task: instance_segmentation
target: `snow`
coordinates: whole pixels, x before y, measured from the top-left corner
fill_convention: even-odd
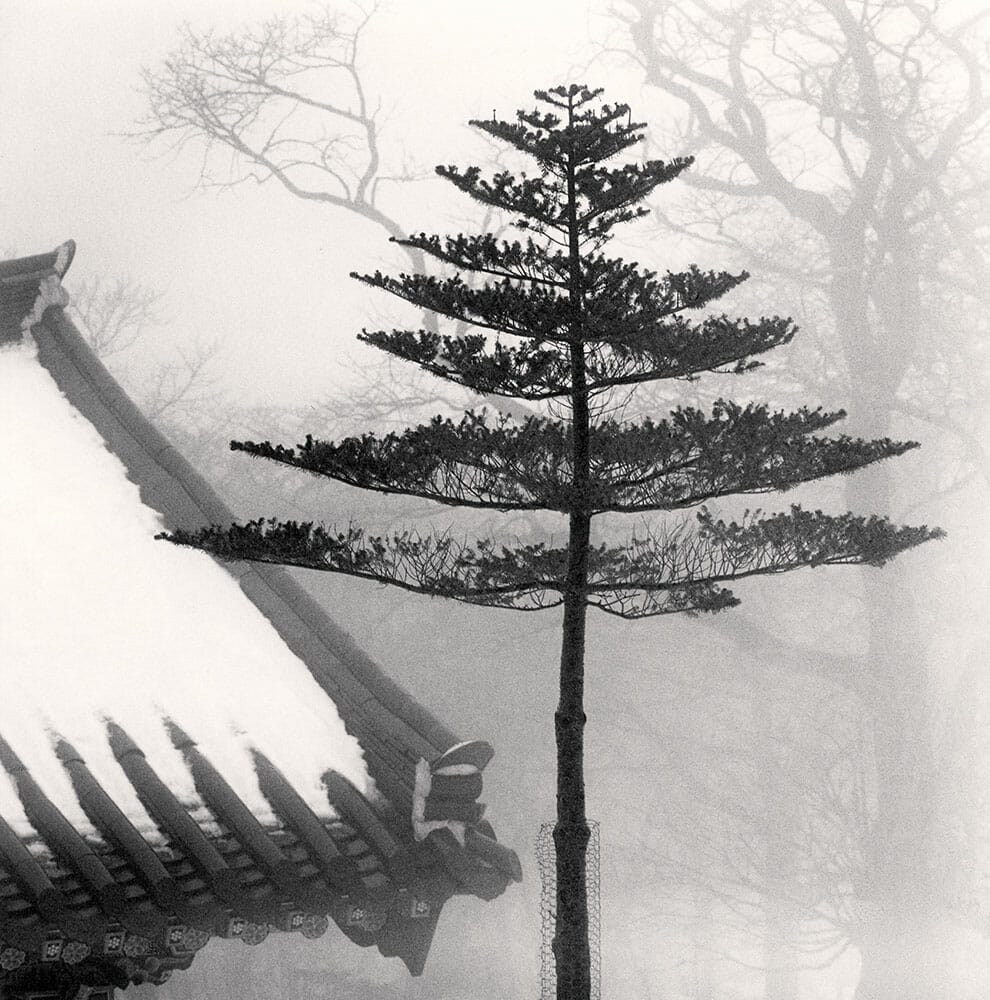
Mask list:
[[[163,527],[159,516],[141,503],[138,490],[92,426],[69,403],[37,360],[32,341],[0,348],[0,675],[0,733],[53,801],[84,835],[94,835],[52,746],[57,736],[68,740],[138,828],[152,840],[156,831],[108,746],[105,720],[118,722],[145,753],[152,767],[187,807],[203,810],[188,770],[169,738],[163,721],[170,718],[187,733],[263,823],[276,822],[257,782],[249,749],[257,748],[278,766],[319,816],[334,817],[320,776],[332,767],[369,795],[372,790],[359,745],[347,734],[334,704],[227,572],[204,554],[153,539]],[[25,837],[32,832],[8,777],[0,773],[0,807],[11,826]]]
[[[13,781],[4,770],[0,768],[0,813],[7,822],[25,838],[30,838],[36,834],[25,814]]]
[[[412,811],[412,824],[416,841],[423,841],[433,831],[444,828],[449,829],[462,847],[465,843],[466,823],[458,820],[425,820],[425,806],[432,787],[432,776],[430,765],[421,757],[416,766]],[[439,770],[445,773],[458,773],[451,770],[458,765],[452,765]]]

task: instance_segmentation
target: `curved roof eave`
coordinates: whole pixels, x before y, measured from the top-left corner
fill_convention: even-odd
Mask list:
[[[481,789],[480,774],[493,753],[487,743],[463,743],[370,659],[284,568],[269,564],[222,564],[237,580],[243,593],[264,615],[337,706],[348,730],[360,741],[371,776],[390,805],[378,819],[368,811],[369,830],[378,821],[414,850],[422,839],[432,860],[420,871],[424,877],[435,867],[437,878],[451,883],[453,890],[491,899],[521,877],[518,857],[498,842],[475,801]],[[98,358],[65,310],[68,300],[59,283],[74,255],[75,243],[69,241],[50,253],[0,263],[0,342],[17,339],[28,328],[37,344],[39,359],[73,407],[92,424],[140,490],[142,501],[161,515],[168,529],[231,522],[234,516],[210,485],[148,420]],[[452,765],[476,773],[468,783],[471,801],[460,804],[468,821],[416,824],[449,799]],[[414,973],[420,972],[435,920],[422,922],[423,942],[402,956]],[[386,937],[377,943],[384,954],[407,952]],[[354,811],[366,808],[354,800]],[[340,795],[350,794],[342,784]]]

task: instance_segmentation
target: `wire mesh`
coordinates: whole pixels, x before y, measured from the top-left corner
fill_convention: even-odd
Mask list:
[[[540,828],[536,848],[536,855],[541,874],[541,929],[540,1000],[556,1000],[556,967],[552,947],[555,929],[556,909],[556,863],[553,837],[554,823],[543,823]],[[601,1000],[601,916],[600,893],[600,833],[598,821],[588,820],[590,835],[586,850],[586,881],[588,912],[588,927],[592,1000]]]

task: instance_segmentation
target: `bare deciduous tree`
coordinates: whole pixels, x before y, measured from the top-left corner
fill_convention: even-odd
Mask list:
[[[220,341],[196,341],[191,347],[175,349],[175,358],[149,366],[138,359],[154,330],[162,328],[161,292],[126,277],[105,278],[100,276],[75,284],[71,290],[71,309],[79,321],[83,333],[99,357],[110,365],[137,399],[142,409],[153,421],[178,428],[189,424],[217,395],[210,367],[220,349]]]
[[[811,320],[801,372],[812,386],[838,386],[854,400],[853,413],[878,428],[921,422],[938,430],[944,459],[930,464],[930,499],[987,478],[987,456],[980,441],[981,402],[988,384],[977,343],[985,332],[986,234],[985,197],[990,181],[982,161],[990,118],[985,33],[988,10],[924,0],[797,0],[719,4],[698,0],[617,0],[611,7],[618,29],[609,47],[638,64],[647,83],[664,95],[673,111],[664,144],[697,155],[697,168],[685,177],[697,192],[683,216],[665,215],[663,224],[720,245],[737,261],[799,289]],[[872,717],[872,758],[877,778],[863,850],[870,876],[856,888],[866,921],[857,933],[864,966],[857,996],[863,1000],[940,997],[936,928],[950,901],[933,865],[939,835],[932,805],[936,774],[934,723],[916,598],[904,578],[895,573],[869,595],[860,694]],[[885,469],[871,487],[892,496],[898,483]],[[852,484],[850,499],[864,500]]]
[[[383,184],[412,179],[411,171],[389,174],[382,169],[380,153],[381,107],[366,94],[358,62],[360,39],[376,8],[356,8],[350,18],[328,8],[319,15],[271,18],[262,25],[222,36],[183,26],[180,45],[158,70],[142,71],[150,110],[137,135],[149,140],[163,139],[176,151],[192,144],[202,151],[199,184],[224,188],[251,181],[261,184],[275,181],[296,197],[357,213],[399,239],[406,235],[393,218],[378,208],[378,195]]]
[[[859,396],[865,382],[874,381],[872,409],[885,421],[902,411],[917,419],[936,419],[945,399],[958,396],[959,354],[972,359],[973,325],[948,323],[938,344],[923,333],[945,316],[946,301],[981,297],[987,274],[985,197],[990,180],[981,162],[990,118],[989,66],[977,35],[988,12],[956,3],[957,23],[938,4],[899,0],[795,0],[773,5],[750,2],[730,7],[694,1],[617,0],[612,9],[624,30],[616,44],[643,69],[645,81],[674,100],[679,113],[669,120],[663,143],[696,155],[697,167],[685,178],[698,194],[681,217],[666,213],[663,223],[717,243],[764,277],[792,282],[825,307],[841,351],[841,368],[823,372],[827,379],[839,374]]]
[[[161,293],[127,278],[106,279],[98,276],[78,283],[73,287],[72,308],[82,324],[91,345],[99,357],[103,359],[128,351],[152,328],[160,325]]]
[[[363,36],[379,5],[353,6],[347,14],[329,7],[317,15],[277,16],[259,25],[224,35],[183,27],[180,46],[156,69],[142,71],[149,110],[134,137],[153,145],[165,143],[176,152],[191,146],[201,152],[198,186],[228,188],[249,182],[264,184],[275,182],[296,198],[353,214],[379,227],[394,240],[404,240],[409,233],[392,213],[381,206],[381,193],[386,186],[418,180],[428,176],[405,163],[393,171],[383,163],[381,144],[383,117],[380,100],[368,94],[362,74],[360,56]],[[414,272],[426,271],[427,257],[417,247],[402,245]],[[523,418],[530,412],[524,404],[500,398],[495,407]],[[436,317],[424,313],[423,327],[436,330]]]

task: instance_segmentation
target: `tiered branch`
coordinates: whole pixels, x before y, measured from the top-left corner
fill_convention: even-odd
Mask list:
[[[579,496],[573,492],[573,429],[569,421],[533,417],[518,425],[503,417],[491,424],[485,412],[469,411],[458,423],[438,416],[429,424],[382,436],[367,434],[327,443],[309,437],[295,449],[267,443],[234,442],[235,449],[367,490],[420,497],[448,505],[519,510],[547,509],[566,513],[578,507],[596,515],[606,512],[635,513],[689,507],[719,496],[785,491],[803,483],[855,470],[883,458],[897,456],[917,446],[914,442],[863,441],[844,436],[829,438],[814,435],[846,416],[843,411],[804,410],[772,413],[766,405],[740,405],[720,399],[709,416],[694,408],[678,408],[668,420],[635,424],[606,420],[591,427],[590,479]]]
[[[588,603],[625,619],[681,612],[719,611],[740,603],[723,582],[829,564],[881,566],[902,551],[943,534],[938,529],[899,527],[880,517],[834,516],[793,506],[790,512],[726,522],[702,510],[693,529],[687,522],[615,545],[600,544],[590,547],[586,590]],[[278,522],[271,518],[223,528],[215,526],[194,532],[177,531],[165,537],[175,542],[194,546],[225,559],[276,563],[348,575],[464,602],[530,611],[561,605],[566,591],[568,548],[537,544],[502,547],[493,539],[463,542],[446,533],[420,535],[410,532],[376,537],[355,526],[340,531],[308,522]]]

